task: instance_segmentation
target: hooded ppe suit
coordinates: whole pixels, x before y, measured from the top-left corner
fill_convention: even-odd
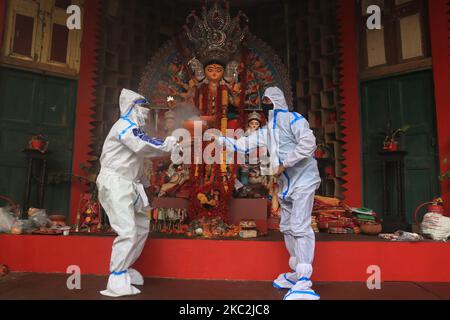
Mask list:
[[[141,116],[146,113],[139,111],[140,105],[148,103],[141,95],[124,89],[120,97],[120,104],[121,118],[115,123],[105,141],[101,158],[101,170],[97,180],[100,201],[108,216],[112,227],[118,235],[113,244],[110,268],[111,273],[108,283],[107,290],[100,292],[104,295],[114,297],[139,294],[141,292],[132,285],[143,285],[143,277],[135,270],[130,268],[140,256],[145,245],[149,231],[149,221],[144,210],[150,205],[144,189],[149,186],[149,182],[144,175],[143,168],[144,158],[159,156],[174,149],[178,141],[173,137],[169,137],[164,141],[148,137],[139,127],[139,123],[146,122]]]
[[[291,257],[289,263],[293,272],[280,275],[274,282],[274,286],[281,289],[291,289],[284,299],[289,300],[318,300],[319,296],[311,289],[312,285],[311,278],[313,270],[312,266],[315,248],[315,235],[311,226],[311,216],[313,208],[315,193],[320,185],[321,181],[316,160],[314,158],[314,153],[317,147],[315,137],[306,119],[298,113],[290,112],[283,93],[279,88],[273,87],[266,90],[265,96],[271,100],[274,106],[274,110],[270,111],[267,125],[249,137],[244,137],[237,140],[223,137],[219,139],[219,143],[226,144],[228,150],[233,149],[238,152],[247,153],[258,147],[266,147],[269,151],[272,172],[276,173],[282,163],[286,169],[284,173],[278,180],[279,186],[279,196],[281,208],[281,219],[280,228],[285,237],[286,246]]]

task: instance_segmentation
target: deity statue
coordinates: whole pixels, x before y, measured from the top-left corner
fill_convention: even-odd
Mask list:
[[[247,193],[249,185],[261,184],[263,183],[261,174],[260,169],[260,163],[250,164],[250,158],[255,159],[255,153],[257,158],[259,152],[255,149],[251,155],[246,155],[246,163],[240,167],[240,181],[244,186],[244,192]],[[248,120],[247,131],[245,132],[245,136],[249,136],[256,131],[260,129],[262,122],[262,117],[258,112],[253,112],[248,116]]]
[[[267,195],[271,202],[271,216],[277,216],[279,209],[278,188],[276,180],[270,169],[270,157],[266,148],[258,148],[257,150],[253,150],[250,154],[246,156],[246,163],[240,166],[239,173],[239,178],[244,187],[239,191],[238,196],[246,198],[260,198]],[[248,117],[247,131],[245,132],[245,136],[249,136],[256,131],[260,130],[263,123],[263,116],[257,112],[251,112]],[[264,187],[264,191],[260,190]]]
[[[241,24],[247,22],[246,16],[241,13],[234,19],[230,17],[228,4],[223,7],[216,1],[210,10],[203,6],[201,19],[193,12],[186,21],[192,25],[185,27],[186,35],[193,47],[195,57],[190,60],[188,64],[192,71],[198,84],[195,94],[195,105],[199,112],[200,117],[213,119],[213,128],[220,130],[223,135],[227,135],[227,129],[237,129],[240,125],[239,121],[243,121],[245,104],[241,97],[240,87],[237,83],[239,63],[233,60],[246,36],[247,28]],[[193,206],[192,210],[196,211],[195,216],[200,217],[205,215],[212,216],[220,216],[225,219],[227,215],[227,207],[233,191],[237,170],[236,166],[224,164],[216,165],[192,165],[192,179],[195,183],[192,194]]]
[[[189,170],[184,164],[178,165],[172,163],[169,168],[167,172],[168,182],[162,185],[158,195],[160,197],[165,197],[167,194],[176,192],[180,188],[189,180]]]
[[[196,80],[199,84],[196,94],[195,103],[202,116],[215,116],[217,121],[216,128],[226,132],[228,120],[233,120],[237,118],[236,110],[243,117],[243,110],[238,110],[245,108],[245,101],[241,101],[242,92],[238,83],[238,73],[239,63],[235,61],[248,32],[247,24],[249,20],[241,11],[233,20],[230,15],[228,1],[223,7],[217,0],[209,10],[204,6],[200,18],[193,12],[187,19],[185,30],[186,36],[193,48],[194,56],[188,63],[194,74]]]
[[[193,11],[188,17],[184,32],[169,41],[159,49],[149,62],[142,77],[139,90],[151,103],[155,111],[155,131],[163,137],[174,128],[184,127],[190,131],[192,122],[200,117],[205,127],[218,129],[225,136],[227,129],[257,130],[263,124],[253,111],[260,111],[262,95],[266,87],[277,86],[282,88],[290,105],[293,101],[291,83],[286,69],[276,53],[263,41],[250,33],[247,27],[248,19],[241,11],[232,18],[227,1],[215,0],[204,6],[198,16]],[[260,159],[260,166],[244,166],[238,179],[239,166],[230,164],[198,164],[179,166],[171,165],[170,159],[154,160],[151,177],[156,186],[151,189],[154,196],[176,197],[190,200],[191,206],[188,211],[188,218],[195,221],[210,218],[227,220],[229,203],[233,194],[240,198],[242,173],[247,169],[247,181],[242,181],[249,185],[253,183],[262,185],[261,190],[255,193],[264,196],[276,195],[276,186],[275,179],[271,178],[264,165],[265,159]],[[210,143],[202,141],[199,145],[204,152]],[[237,156],[224,153],[224,158]]]
[[[194,102],[200,113],[200,116],[214,117],[216,121],[215,128],[225,132],[229,126],[228,122],[239,118],[240,114],[236,114],[241,106],[239,86],[236,82],[237,69],[238,65],[233,61],[226,66],[223,60],[207,60],[205,65],[194,57],[189,63],[196,76],[199,85],[196,90]],[[236,125],[231,127],[236,130]],[[226,76],[231,74],[234,76]]]

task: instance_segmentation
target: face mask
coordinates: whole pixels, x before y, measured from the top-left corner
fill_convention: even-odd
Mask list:
[[[143,107],[139,106],[135,106],[134,111],[136,115],[137,121],[137,126],[141,128],[144,128],[146,125],[150,115],[150,109]]]
[[[268,118],[269,112],[274,109],[274,105],[271,103],[272,104],[267,104],[263,103],[261,106],[265,116],[267,117],[265,118]]]

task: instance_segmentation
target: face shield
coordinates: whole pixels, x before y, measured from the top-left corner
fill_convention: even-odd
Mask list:
[[[148,105],[145,105],[141,104],[135,106],[133,111],[134,111],[136,118],[136,125],[140,128],[145,128],[150,117],[150,109]]]

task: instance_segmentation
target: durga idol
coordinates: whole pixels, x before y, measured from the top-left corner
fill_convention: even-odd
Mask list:
[[[185,28],[185,32],[195,54],[188,64],[192,71],[198,84],[196,88],[194,102],[199,111],[199,115],[208,121],[211,128],[219,129],[225,136],[228,129],[238,129],[245,120],[245,93],[238,82],[239,78],[239,63],[233,60],[239,53],[247,33],[247,18],[241,11],[234,19],[230,18],[228,3],[223,8],[217,0],[210,9],[203,7],[201,19],[194,12],[187,18],[188,24]],[[191,172],[191,179],[195,184],[192,194],[194,216],[200,216],[205,215],[226,217],[227,207],[235,184],[237,167],[232,165],[223,164],[219,165],[203,165],[192,165]]]

